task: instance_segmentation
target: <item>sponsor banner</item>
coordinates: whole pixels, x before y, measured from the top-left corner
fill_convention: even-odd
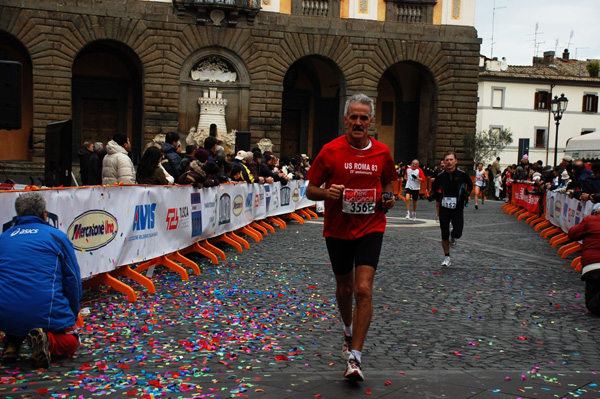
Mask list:
[[[569,228],[577,224],[586,216],[590,215],[593,205],[590,201],[583,202],[574,198],[570,198],[563,193],[548,191],[546,193],[546,219],[556,226],[561,228],[566,233],[568,232]]]
[[[91,187],[40,190],[47,200],[48,222],[67,234],[73,244],[83,278],[112,270],[123,265],[142,262],[187,247],[197,241],[210,238],[244,227],[253,221],[292,212],[315,204],[304,196],[308,181],[289,181],[286,186],[276,183],[268,185],[252,184],[226,184],[211,188],[195,189],[190,186],[125,186]],[[12,226],[16,217],[13,204],[20,192],[0,192],[1,225],[4,231]]]
[[[513,183],[513,188],[515,191],[515,197],[516,205],[524,208],[528,211],[534,213],[539,213],[540,209],[539,201],[541,197],[537,195],[533,195],[528,193],[528,191],[532,190],[532,186],[529,184]]]

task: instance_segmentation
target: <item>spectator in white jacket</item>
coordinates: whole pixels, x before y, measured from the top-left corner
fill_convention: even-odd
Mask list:
[[[135,171],[133,163],[127,152],[131,149],[131,145],[129,139],[125,134],[118,133],[113,136],[113,139],[105,146],[107,154],[104,158],[102,166],[102,185],[121,183],[130,184],[135,184]]]

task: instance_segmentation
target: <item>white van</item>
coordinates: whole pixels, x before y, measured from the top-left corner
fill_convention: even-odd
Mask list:
[[[600,159],[600,132],[594,132],[568,139],[565,151],[563,156],[570,156],[574,159],[583,159],[587,160]]]

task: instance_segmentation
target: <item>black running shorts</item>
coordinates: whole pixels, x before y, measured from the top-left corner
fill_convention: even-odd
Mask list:
[[[419,198],[420,190],[418,190],[406,189],[406,194],[408,194],[410,195],[412,200],[417,201]]]
[[[368,234],[360,238],[351,240],[342,239],[338,238],[326,237],[326,243],[333,271],[337,275],[343,275],[352,271],[354,267],[358,266],[367,265],[377,269],[378,262],[381,250],[383,237],[383,232]]]
[[[444,208],[440,207],[439,220],[441,231],[442,240],[446,241],[450,239],[450,222],[452,225],[452,236],[457,239],[461,238],[463,230],[464,224],[464,217],[462,209],[458,210],[448,210]]]

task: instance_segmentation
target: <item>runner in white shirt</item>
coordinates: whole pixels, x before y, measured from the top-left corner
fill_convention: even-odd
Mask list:
[[[482,200],[482,206],[484,202],[484,188],[488,179],[487,173],[483,168],[483,163],[478,163],[477,166],[475,178],[475,209],[478,209],[478,199],[480,195]]]
[[[425,176],[423,170],[419,166],[419,161],[416,159],[414,159],[411,164],[406,170],[406,197],[406,219],[410,219],[410,203],[412,198],[413,210],[412,219],[416,221],[417,202],[419,198],[421,183],[425,181]]]

